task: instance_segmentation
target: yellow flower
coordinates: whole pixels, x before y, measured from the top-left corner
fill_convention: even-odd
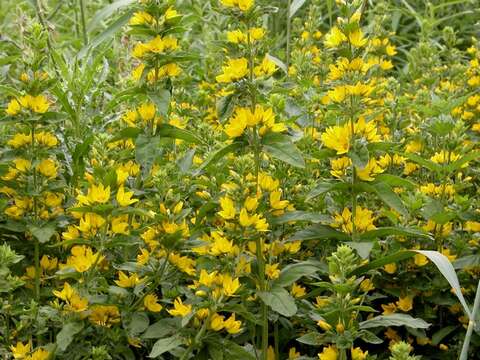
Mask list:
[[[192,305],[189,305],[183,304],[182,300],[178,297],[174,300],[174,308],[167,311],[173,316],[179,316],[184,317],[188,315],[192,310]]]
[[[318,326],[325,331],[330,331],[332,328],[332,326],[325,321],[323,320],[319,320],[317,323]]]
[[[143,120],[147,122],[152,120],[155,116],[156,112],[156,106],[152,103],[142,103],[137,109],[138,112]]]
[[[260,65],[254,67],[254,73],[256,77],[268,76],[273,74],[276,70],[276,64],[266,56],[265,56]]]
[[[343,32],[336,26],[335,25],[325,36],[325,46],[331,48],[337,47],[344,42],[347,41],[347,38]]]
[[[267,264],[265,268],[265,274],[272,280],[276,279],[278,278],[280,274],[280,270],[278,269],[279,265],[279,263],[274,263],[276,264]]]
[[[10,349],[14,358],[17,359],[24,359],[31,349],[31,347],[30,343],[26,343],[25,345],[21,342],[17,342],[16,346],[10,345]]]
[[[226,220],[230,220],[234,218],[236,213],[236,212],[233,201],[227,196],[220,198],[220,205],[222,209],[222,210],[217,213],[219,214],[222,218]]]
[[[73,288],[65,281],[62,291],[53,290],[54,295],[67,303],[67,309],[68,309],[74,312],[82,312],[88,309],[88,300],[85,298],[81,298],[74,288]]]
[[[321,139],[324,145],[328,148],[335,150],[338,155],[348,153],[350,146],[351,132],[349,128],[348,123],[343,126],[338,126],[328,127],[325,132],[321,135]]]
[[[97,185],[92,184],[88,191],[87,195],[81,194],[77,196],[77,200],[78,200],[80,205],[91,205],[95,203],[99,203],[102,204],[108,202],[110,198],[110,185],[105,188],[103,184]]]
[[[297,298],[300,298],[306,295],[306,291],[305,287],[302,286],[295,283],[292,284],[291,293],[292,295]]]
[[[277,210],[282,210],[286,208],[289,204],[289,200],[280,200],[282,195],[282,191],[281,190],[271,191],[269,198],[271,208]]]
[[[118,274],[119,279],[114,281],[119,286],[123,288],[131,287],[135,287],[135,286],[143,281],[144,280],[140,279],[136,273],[134,273],[130,276],[127,276],[123,271],[119,271]]]
[[[117,202],[120,206],[125,207],[139,201],[138,199],[131,199],[134,194],[133,192],[125,192],[125,190],[123,186],[121,186],[118,190],[116,197]]]
[[[413,297],[411,296],[408,296],[404,297],[400,297],[398,301],[396,302],[397,308],[405,312],[412,310],[413,306]]]
[[[297,352],[295,347],[293,347],[289,349],[289,351],[288,360],[294,360],[300,357],[302,355],[298,352]]]
[[[98,252],[94,253],[91,248],[84,246],[77,245],[71,248],[71,252],[72,256],[68,257],[66,265],[74,268],[78,272],[82,273],[88,270],[96,263],[100,263],[106,258]]]
[[[351,351],[352,360],[363,360],[367,359],[368,353],[368,351],[364,352],[362,351],[360,347],[355,347],[357,348],[352,348]]]
[[[384,169],[383,168],[379,166],[379,164],[376,159],[372,158],[370,158],[368,164],[362,169],[358,169],[360,168],[356,167],[356,173],[359,179],[363,180],[364,181],[373,181],[377,175],[383,173]]]
[[[381,304],[381,306],[383,310],[383,314],[385,315],[394,314],[397,308],[395,304],[394,303],[391,303],[387,304]]]
[[[235,320],[235,315],[233,312],[232,315],[226,320],[225,320],[223,326],[224,324],[225,331],[226,329],[229,334],[236,334],[240,332],[242,323],[240,320]]]
[[[47,350],[40,348],[31,353],[33,354],[25,359],[30,360],[46,360],[50,358],[50,352],[47,351]]]
[[[92,310],[89,316],[89,319],[91,322],[100,326],[109,327],[120,322],[120,313],[117,306],[113,305],[96,305]]]
[[[394,274],[396,272],[397,268],[396,264],[395,263],[392,263],[388,264],[384,266],[384,270],[389,274]]]
[[[16,99],[12,99],[9,103],[6,110],[6,113],[11,116],[15,116],[16,115],[20,112],[21,108],[20,104]]]
[[[233,279],[229,274],[225,274],[224,276],[223,274],[222,285],[222,290],[224,295],[228,297],[230,297],[234,295],[236,291],[240,288],[240,283],[238,278]]]
[[[155,18],[154,20],[153,16],[148,13],[143,11],[138,11],[140,12],[135,12],[129,21],[129,25],[133,26],[137,25],[150,24],[154,24],[155,22]]]
[[[365,292],[368,292],[374,290],[375,288],[372,281],[369,279],[364,279],[360,284],[360,289]]]
[[[237,59],[229,59],[226,65],[222,67],[223,74],[216,76],[217,82],[222,83],[227,83],[238,80],[244,77],[248,74],[248,60],[245,58],[241,58]]]
[[[363,32],[359,29],[358,29],[354,31],[350,33],[349,32],[348,39],[349,41],[352,46],[357,47],[362,47],[366,44],[368,40],[364,37]]]
[[[418,267],[424,266],[428,264],[428,258],[425,256],[421,254],[416,254],[414,257],[414,261],[415,265],[420,266]]]
[[[355,225],[356,231],[360,233],[376,229],[374,224],[375,218],[372,211],[357,206],[356,208]],[[344,208],[341,214],[335,212],[333,227],[339,227],[345,232],[351,234],[353,231],[352,214],[349,208]]]
[[[40,173],[46,177],[51,178],[53,178],[57,176],[57,165],[55,161],[51,159],[44,159],[37,165],[37,169]]]
[[[337,159],[334,159],[330,160],[330,164],[332,169],[330,172],[331,175],[337,178],[340,178],[346,176],[346,172],[349,167],[350,169],[350,167],[352,163],[350,158],[345,156]]]
[[[156,295],[154,294],[149,294],[145,296],[143,303],[146,309],[152,312],[160,312],[162,309],[162,305],[158,303],[158,299]]]
[[[210,321],[210,328],[215,331],[221,331],[224,327],[224,316],[217,314],[219,313],[214,313],[211,318]]]
[[[337,360],[338,356],[338,352],[336,347],[331,345],[327,347],[324,347],[322,353],[320,353],[318,354],[319,360]]]

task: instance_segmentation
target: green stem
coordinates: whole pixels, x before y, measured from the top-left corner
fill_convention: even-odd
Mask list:
[[[84,0],[79,0],[80,4],[81,21],[82,25],[82,32],[84,45],[87,45],[88,43],[88,39],[86,26],[85,13],[85,7]]]
[[[256,256],[257,258],[259,283],[260,291],[266,291],[265,266],[265,261],[263,255],[263,246],[261,238],[257,236],[256,243]],[[261,335],[262,359],[267,360],[268,338],[268,309],[265,303],[262,300],[261,305],[262,331]]]
[[[477,289],[476,294],[472,311],[471,316],[469,320],[467,331],[460,356],[458,360],[467,360],[468,356],[468,351],[471,338],[474,326],[475,326],[476,316],[478,311],[480,307],[480,280],[477,287]]]
[[[287,24],[286,45],[286,59],[287,75],[290,64],[290,56],[291,36],[291,21],[290,14],[291,4],[291,0],[288,0],[287,3],[287,20],[286,18]]]

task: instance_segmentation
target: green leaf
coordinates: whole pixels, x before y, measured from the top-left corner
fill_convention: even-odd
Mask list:
[[[357,168],[361,170],[365,168],[369,162],[369,153],[368,148],[364,145],[363,145],[358,148],[354,149],[351,149],[348,153],[349,157],[351,158],[353,165]]]
[[[241,149],[244,145],[242,142],[233,142],[235,143],[228,144],[212,153],[196,170],[194,173],[195,176],[200,175],[201,171],[216,163],[226,155],[231,152]]]
[[[349,276],[356,275],[361,275],[371,270],[376,269],[382,267],[387,264],[393,263],[413,257],[415,254],[415,252],[407,250],[402,250],[390,255],[382,257],[381,258],[370,262],[364,265],[357,268],[350,273]]]
[[[436,346],[437,345],[447,336],[457,329],[458,329],[458,326],[447,326],[439,330],[432,335],[432,345]]]
[[[408,179],[403,178],[395,175],[387,174],[380,174],[376,176],[375,181],[371,184],[374,185],[381,182],[385,183],[393,187],[404,187],[410,190],[415,190],[418,186],[418,184]]]
[[[470,161],[474,160],[478,161],[480,158],[480,152],[478,151],[474,151],[451,163],[447,165],[447,171],[452,172],[459,169],[465,164]]]
[[[402,215],[404,216],[408,216],[408,212],[403,203],[401,199],[392,189],[388,184],[382,182],[378,182],[372,185],[365,183],[360,184],[360,187],[365,189],[366,191],[375,193],[384,203],[392,208]]]
[[[167,117],[168,115],[170,105],[171,95],[170,91],[166,89],[161,89],[154,92],[149,92],[148,95],[151,100],[155,103],[157,109],[156,109],[162,117]]]
[[[373,333],[367,330],[360,330],[359,332],[358,330],[357,336],[367,343],[376,344],[380,344],[384,341]]]
[[[446,256],[436,251],[418,250],[414,250],[414,251],[427,257],[431,261],[435,264],[438,269],[449,283],[454,290],[455,295],[456,295],[463,307],[465,312],[470,319],[471,317],[471,313],[469,308],[463,296],[460,285],[457,275],[453,266]]]
[[[162,124],[157,128],[157,132],[160,136],[183,140],[192,143],[201,144],[202,140],[193,133],[187,130],[183,129],[167,124]]]
[[[176,335],[171,337],[162,339],[156,341],[149,355],[150,358],[155,358],[163,354],[164,353],[174,349],[178,347],[183,344],[183,342],[181,338]]]
[[[342,241],[346,241],[350,240],[350,236],[344,233],[338,231],[329,226],[320,224],[315,224],[303,230],[298,231],[289,238],[288,241],[305,240],[333,239]]]
[[[133,9],[124,14],[119,18],[100,34],[93,39],[90,43],[85,46],[78,52],[77,57],[78,59],[82,59],[87,53],[97,47],[103,42],[111,37],[127,23],[131,17],[133,13]]]
[[[273,56],[269,54],[267,54],[266,57],[273,62],[282,70],[286,73],[284,74],[288,74],[288,70],[286,64],[276,57]]]
[[[327,192],[336,190],[345,191],[350,189],[350,185],[346,183],[342,182],[337,182],[333,183],[327,182],[321,182],[313,189],[307,194],[307,200],[310,200],[322,194],[327,193]]]
[[[284,316],[289,317],[293,316],[297,311],[297,307],[294,299],[286,290],[281,287],[273,287],[269,292],[261,291],[257,293],[264,303],[270,307],[273,310]]]
[[[359,256],[363,259],[367,259],[369,256],[372,249],[374,245],[374,243],[370,242],[346,242],[345,244],[356,250]]]
[[[144,331],[148,328],[149,324],[149,319],[147,314],[143,312],[141,313],[134,313],[132,317],[131,321],[128,327],[130,331],[134,334],[138,334]]]
[[[298,342],[309,345],[315,346],[319,346],[330,342],[332,337],[328,334],[324,333],[312,332],[310,332],[296,339]]]
[[[439,173],[442,169],[441,165],[437,164],[430,160],[425,159],[418,155],[413,153],[402,153],[401,155],[405,156],[406,157],[416,163],[432,171]]]
[[[323,214],[315,213],[304,211],[292,211],[284,213],[283,215],[277,217],[273,217],[270,222],[272,224],[279,225],[291,222],[301,221],[305,221],[315,223],[330,221],[330,217]]]
[[[49,241],[52,236],[56,233],[56,228],[52,225],[48,225],[40,227],[32,224],[28,224],[27,228],[36,239],[41,243],[45,243]]]
[[[377,238],[394,235],[400,236],[413,237],[418,237],[428,239],[433,239],[430,235],[421,230],[407,228],[395,227],[383,227],[368,231],[364,233],[360,234],[359,238],[363,241],[370,240]]]
[[[149,172],[156,159],[162,154],[163,150],[161,146],[161,138],[148,136],[142,134],[137,137],[135,144],[135,158],[137,163],[142,164],[146,174]]]
[[[305,168],[305,163],[302,154],[294,144],[289,136],[281,134],[275,133],[269,133],[262,138],[262,142],[264,151],[272,156],[277,159],[298,168]]]
[[[111,16],[115,11],[136,1],[137,0],[119,0],[107,5],[100,10],[96,12],[92,19],[87,26],[87,31],[89,32],[93,31],[96,26],[102,21],[107,18]]]
[[[158,321],[148,327],[145,332],[141,337],[145,339],[158,339],[171,334],[175,333],[179,328],[179,320],[176,318],[166,318]]]
[[[193,163],[193,159],[195,155],[195,149],[190,149],[184,156],[177,161],[177,164],[180,170],[180,172],[184,174],[190,171],[191,168]]]
[[[426,329],[432,324],[430,324],[419,318],[414,318],[407,314],[391,314],[389,315],[381,315],[368,320],[364,321],[359,324],[360,329],[366,329],[378,327],[401,326],[406,326],[417,329]]]
[[[232,341],[228,340],[224,340],[223,342],[224,348],[224,358],[228,359],[229,360],[256,360],[256,357],[245,349],[245,348]]]
[[[58,350],[62,352],[66,350],[73,340],[75,335],[79,333],[83,328],[83,322],[71,322],[64,325],[59,333],[57,334],[56,343],[58,347]]]
[[[304,276],[308,276],[315,273],[319,270],[319,263],[312,261],[305,261],[297,263],[288,265],[283,268],[278,279],[273,282],[273,286],[277,286],[284,287],[289,286],[299,279]]]
[[[303,6],[306,1],[307,0],[295,0],[291,3],[289,11],[289,18],[292,18],[297,11]]]

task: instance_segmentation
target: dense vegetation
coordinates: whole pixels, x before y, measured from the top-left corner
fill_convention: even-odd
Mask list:
[[[0,0],[0,357],[6,359],[136,359],[273,360],[288,359],[353,360],[476,359],[480,348],[480,143],[480,6],[476,0],[115,0]]]

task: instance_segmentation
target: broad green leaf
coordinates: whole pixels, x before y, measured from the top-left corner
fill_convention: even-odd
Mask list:
[[[374,243],[370,242],[345,242],[345,244],[356,250],[359,256],[363,259],[367,259],[369,256],[372,249],[374,245]]]
[[[298,231],[289,238],[288,241],[303,240],[333,239],[343,241],[347,241],[351,239],[350,236],[344,233],[340,232],[329,226],[320,224],[315,224],[303,230]]]
[[[326,193],[330,191],[340,190],[341,191],[345,191],[350,189],[350,185],[346,183],[342,182],[337,182],[333,183],[327,182],[321,182],[313,189],[309,192],[307,196],[307,200],[310,200],[322,194]]]
[[[371,230],[364,233],[360,234],[359,238],[364,241],[382,237],[394,235],[401,236],[412,237],[416,237],[428,239],[432,239],[430,235],[421,230],[407,228],[395,227],[382,227],[374,230]]]
[[[170,104],[171,94],[169,90],[165,89],[161,89],[154,92],[150,92],[148,93],[148,97],[155,103],[157,112],[164,117],[167,117],[168,115]]]
[[[293,316],[297,311],[297,307],[294,299],[286,290],[281,287],[275,286],[269,291],[261,291],[257,293],[264,303],[270,307],[273,310],[284,316],[289,317]]]
[[[195,155],[195,149],[190,149],[184,156],[177,161],[177,164],[181,172],[181,173],[185,173],[189,172],[191,168],[193,163],[193,159]]]
[[[331,221],[329,216],[323,214],[315,213],[304,211],[291,211],[285,213],[282,215],[277,217],[273,217],[269,223],[278,225],[282,224],[289,223],[289,222],[304,221],[315,223]]]
[[[387,264],[394,263],[413,257],[415,254],[415,252],[407,250],[402,250],[391,255],[385,256],[378,259],[370,262],[357,268],[350,273],[349,276],[356,275],[361,275],[371,270],[376,269],[382,267]]]
[[[180,325],[178,318],[166,318],[158,321],[148,327],[141,337],[145,339],[158,339],[163,337],[167,335],[174,334],[179,329]]]
[[[387,184],[393,187],[404,187],[410,190],[415,190],[418,186],[418,184],[408,179],[400,177],[395,175],[387,174],[380,174],[376,176],[375,180],[372,184],[374,187],[376,183],[382,182]]]
[[[111,16],[115,11],[136,1],[137,0],[119,0],[107,5],[100,10],[96,12],[92,19],[87,26],[87,31],[89,32],[93,31],[98,24],[105,19]]]
[[[147,314],[143,312],[141,313],[134,313],[132,317],[131,321],[128,327],[130,331],[134,334],[138,334],[144,331],[148,328],[149,324],[149,319]]]
[[[297,263],[288,265],[283,268],[281,272],[279,277],[274,281],[273,286],[277,286],[284,287],[289,286],[299,279],[304,276],[308,276],[315,273],[319,270],[319,263],[312,261],[304,261]]]
[[[56,229],[53,225],[37,226],[32,224],[28,224],[27,227],[28,229],[35,238],[41,243],[45,243],[49,241],[52,236],[56,233]]]
[[[203,170],[214,164],[224,157],[226,155],[231,152],[241,149],[244,145],[242,142],[233,142],[235,143],[228,144],[212,153],[195,171],[194,174],[195,176],[200,174],[202,170]]]
[[[462,269],[476,267],[480,266],[480,255],[476,254],[474,255],[468,255],[464,257],[455,260],[452,265],[453,265],[454,269]]]
[[[453,266],[446,256],[436,251],[420,250],[413,250],[416,252],[425,256],[436,265],[438,269],[449,283],[453,289],[455,294],[459,300],[463,307],[465,312],[470,319],[471,317],[471,313],[469,308],[463,296],[460,285],[457,275]]]
[[[310,332],[296,339],[298,342],[309,345],[315,346],[319,346],[325,344],[330,343],[334,340],[332,335],[327,333]]]
[[[363,145],[355,149],[351,149],[348,153],[348,154],[352,161],[353,165],[357,168],[361,170],[365,168],[369,162],[370,154],[369,156],[369,151],[367,147]]]
[[[406,326],[417,329],[426,329],[432,324],[430,324],[419,318],[414,318],[407,314],[399,314],[381,315],[373,318],[362,322],[359,325],[360,329],[366,329],[378,327],[403,326]]]
[[[198,144],[202,143],[202,140],[193,133],[187,130],[183,129],[167,124],[162,124],[157,128],[157,132],[160,136],[167,137],[184,140],[185,141]]]
[[[480,159],[480,152],[478,151],[474,151],[470,153],[451,163],[447,165],[447,171],[452,172],[459,169],[466,164],[466,163],[474,160],[479,161]]]
[[[183,344],[183,342],[181,338],[176,335],[173,336],[168,338],[161,339],[156,341],[149,355],[150,358],[155,358],[165,353],[178,347]]]
[[[276,57],[273,56],[269,54],[267,54],[266,57],[273,62],[282,70],[283,70],[287,75],[288,71],[286,64]]]
[[[93,39],[90,43],[85,46],[78,52],[77,57],[78,59],[82,59],[87,53],[97,47],[106,40],[110,38],[126,24],[129,20],[134,10],[130,10],[123,15],[114,22],[106,29],[100,34]]]
[[[275,133],[269,133],[262,138],[262,143],[264,151],[272,156],[277,159],[282,161],[295,167],[301,168],[305,168],[305,163],[302,154],[294,144],[291,140],[289,136],[281,134]]]
[[[368,191],[375,193],[384,203],[399,213],[404,216],[408,216],[408,212],[403,203],[401,199],[392,189],[387,183],[378,182],[374,185],[361,184],[362,186],[367,185]]]
[[[420,165],[432,171],[439,173],[442,169],[441,165],[437,164],[430,160],[425,159],[419,155],[412,153],[402,153],[401,155]]]
[[[289,18],[292,18],[299,9],[303,6],[306,1],[307,0],[295,0],[291,3],[289,11]]]
[[[224,348],[224,358],[225,358],[229,360],[256,360],[256,358],[253,354],[248,351],[243,347],[232,341],[228,340],[224,340],[223,342]]]
[[[458,329],[458,326],[446,326],[436,332],[432,335],[432,345],[436,346],[441,343],[443,339],[457,329]]]
[[[141,164],[145,171],[145,174],[149,172],[156,159],[162,154],[163,150],[161,144],[161,138],[158,136],[151,137],[142,134],[137,137],[135,144],[135,158],[137,163]]]
[[[73,340],[75,335],[79,333],[83,328],[83,322],[71,322],[65,324],[57,335],[56,339],[56,343],[58,348],[58,350],[62,352],[66,350]]]
[[[367,330],[360,330],[357,334],[357,336],[367,343],[376,344],[380,344],[384,341],[373,333]]]

